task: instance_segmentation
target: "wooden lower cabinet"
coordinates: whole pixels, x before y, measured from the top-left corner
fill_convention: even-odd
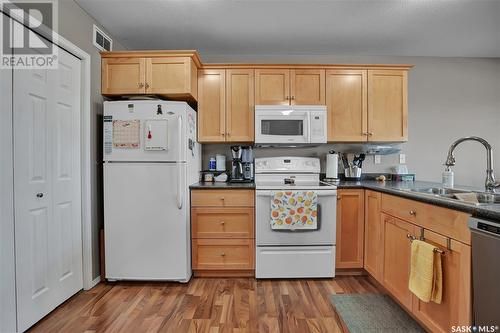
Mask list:
[[[348,269],[363,268],[363,254],[364,232],[364,190],[356,189],[340,189],[338,192],[337,217],[336,250],[336,268],[343,269]]]
[[[382,213],[384,232],[384,253],[383,276],[382,282],[385,288],[404,306],[411,311],[412,307],[412,300],[413,296],[408,287],[410,268],[410,244],[409,235],[414,237],[414,225],[410,223]]]
[[[382,283],[388,292],[431,332],[450,332],[452,326],[467,326],[472,324],[472,316],[471,295],[472,291],[471,278],[471,246],[463,242],[470,240],[470,235],[463,229],[467,220],[467,214],[407,199],[381,194],[382,198],[381,210],[383,254]],[[408,288],[411,257],[411,243],[408,236],[413,236],[433,245],[445,252],[442,256],[443,287],[442,304],[437,304],[433,302],[426,303],[419,300]],[[369,241],[376,238],[376,228],[371,224],[366,224],[371,226],[366,229],[365,245],[367,251],[365,255],[365,269],[376,278],[377,271],[374,271],[372,262],[376,261],[367,253],[375,247]],[[377,202],[376,195],[367,190],[366,219],[375,219]],[[438,229],[431,231],[428,227]],[[464,241],[457,240],[453,237],[457,237]]]
[[[250,270],[254,269],[254,264],[255,248],[253,239],[193,239],[192,246],[192,256],[193,268],[197,270],[220,270],[218,271]]]
[[[365,220],[364,231],[365,235],[364,242],[364,269],[374,277],[377,281],[382,282],[383,262],[383,222],[381,216],[381,193],[373,191],[367,190],[365,192]]]
[[[195,276],[227,277],[232,276],[254,276],[255,268],[255,244],[254,191],[237,189],[223,190],[214,190],[200,189],[191,191],[192,258],[192,267]]]
[[[212,207],[210,208],[193,208],[191,216],[192,222],[192,232],[193,238],[253,238],[254,234],[254,208],[241,207],[231,208],[219,208]]]
[[[447,249],[447,238],[441,235],[428,230],[424,230],[425,241],[434,245],[446,253],[442,256],[443,286],[442,304],[437,304],[432,302],[426,303],[421,301],[414,295],[412,311],[416,318],[426,325],[433,332],[450,332],[452,326],[466,326],[471,324],[471,247],[455,240],[451,240],[451,250]]]

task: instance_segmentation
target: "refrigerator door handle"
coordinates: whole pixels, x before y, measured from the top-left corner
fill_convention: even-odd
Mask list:
[[[178,126],[177,130],[178,130],[179,153],[179,157],[177,163],[178,178],[177,182],[178,186],[177,191],[177,205],[178,209],[181,209],[183,205],[182,183],[182,165],[181,161],[182,155],[182,150],[183,146],[182,141],[182,117],[178,116],[177,120]]]

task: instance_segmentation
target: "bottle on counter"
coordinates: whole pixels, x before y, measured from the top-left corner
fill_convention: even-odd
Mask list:
[[[209,165],[208,167],[209,171],[215,171],[216,169],[216,159],[215,157],[211,157],[209,160]]]
[[[450,168],[448,165],[444,171],[443,170],[442,177],[442,186],[445,188],[453,188],[454,186],[454,173]]]

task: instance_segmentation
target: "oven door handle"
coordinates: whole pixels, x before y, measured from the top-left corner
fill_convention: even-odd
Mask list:
[[[318,197],[331,196],[336,196],[337,194],[337,190],[321,190],[316,192],[318,196]],[[265,190],[257,190],[256,192],[256,196],[271,196],[272,194],[272,192],[276,192],[277,191]]]

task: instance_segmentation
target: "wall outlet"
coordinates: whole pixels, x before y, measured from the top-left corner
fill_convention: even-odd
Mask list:
[[[381,164],[381,155],[374,155],[374,163],[377,164]]]
[[[406,162],[406,155],[402,153],[400,154],[399,155],[399,163],[401,164],[405,164]]]

